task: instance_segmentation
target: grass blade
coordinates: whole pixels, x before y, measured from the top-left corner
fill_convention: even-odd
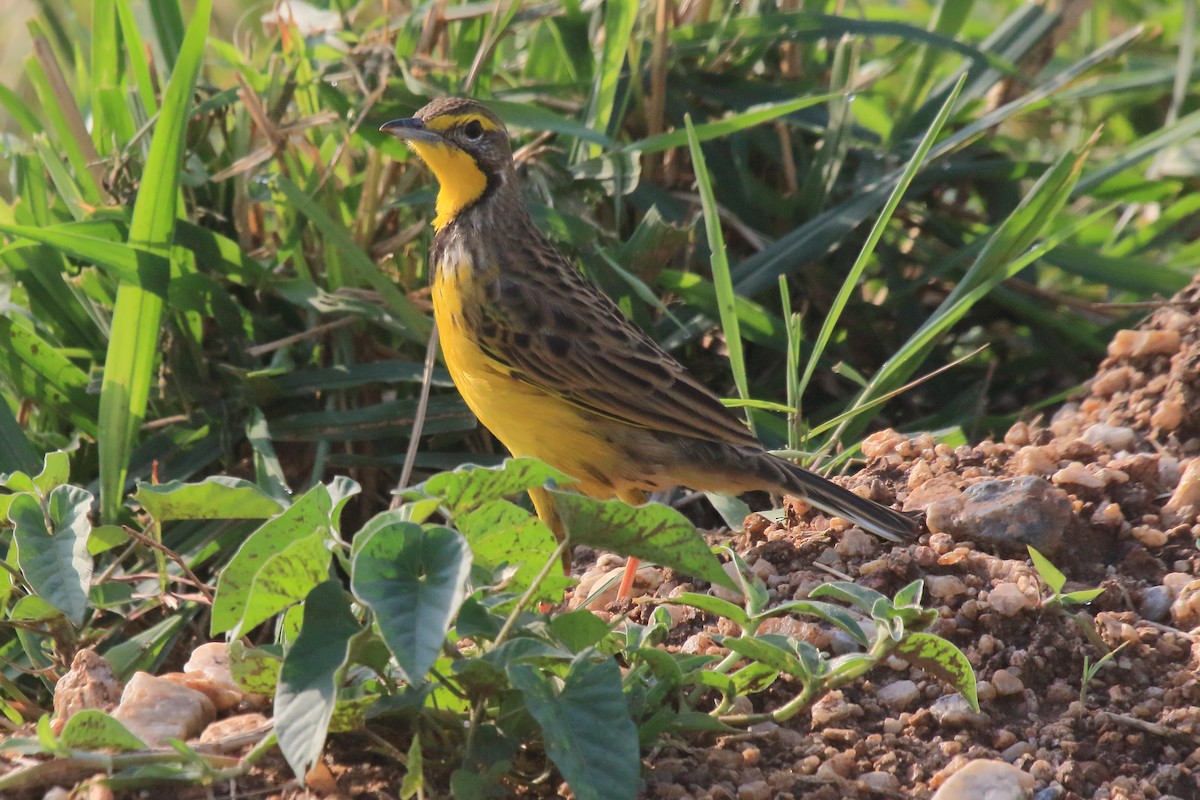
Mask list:
[[[802,398],[816,367],[865,268],[904,194],[921,167],[950,116],[965,81],[964,75],[956,85],[922,139],[909,162],[906,166],[874,224],[855,262],[847,274],[829,311],[824,319],[798,386],[796,398]]]
[[[130,452],[146,408],[158,350],[159,328],[170,276],[170,246],[172,242],[179,195],[180,168],[193,89],[198,78],[210,18],[211,0],[199,0],[179,57],[166,90],[162,110],[155,129],[129,229],[130,244],[137,248],[138,280],[123,280],[118,288],[101,392],[99,430],[101,519],[115,521],[120,509]]]
[[[719,316],[729,355],[730,365],[739,395],[743,400],[749,400],[750,396],[737,310],[736,296],[733,285],[717,204],[701,146],[689,114],[685,118],[686,133],[696,176],[697,187],[700,194],[708,242],[711,253],[711,269],[718,300]],[[753,415],[747,413],[752,432],[754,429]]]

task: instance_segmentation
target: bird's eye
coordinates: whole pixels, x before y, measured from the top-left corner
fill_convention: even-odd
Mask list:
[[[467,139],[473,141],[477,141],[481,139],[483,135],[483,125],[477,120],[472,120],[464,126],[464,133]]]

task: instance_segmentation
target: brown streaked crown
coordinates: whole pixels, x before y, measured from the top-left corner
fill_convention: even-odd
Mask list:
[[[507,130],[502,120],[483,104],[470,99],[458,97],[448,97],[434,100],[416,112],[415,118],[424,122],[427,128],[438,132],[450,143],[473,156],[483,172],[490,176],[501,176],[512,169],[512,152]]]

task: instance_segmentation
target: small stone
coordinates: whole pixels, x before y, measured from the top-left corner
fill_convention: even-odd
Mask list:
[[[89,648],[78,651],[73,658],[70,670],[57,680],[53,700],[56,722],[64,723],[73,715],[84,710],[110,711],[120,699],[122,687],[119,680],[115,676],[107,660]]]
[[[929,546],[937,556],[944,555],[954,549],[955,544],[953,537],[945,533],[932,533],[929,539]]]
[[[1173,601],[1187,585],[1194,579],[1192,575],[1183,571],[1178,571],[1165,574],[1162,579],[1162,584],[1169,592]],[[1186,569],[1186,562],[1184,562],[1185,567]]]
[[[232,708],[241,702],[245,693],[232,677],[228,645],[223,642],[212,642],[201,645],[194,650],[183,668],[183,672],[190,675],[203,675],[206,679],[212,690],[204,690],[213,702],[218,712]]]
[[[902,733],[905,727],[904,723],[896,717],[888,717],[883,720],[881,727],[885,734],[898,735]]]
[[[1004,436],[1004,442],[1013,446],[1020,447],[1031,444],[1030,427],[1026,422],[1018,421],[1011,426]]]
[[[993,738],[992,746],[997,749],[1004,749],[1014,744],[1017,740],[1017,736],[1005,727],[998,730]]]
[[[241,735],[261,731],[265,734],[270,729],[270,720],[258,711],[228,717],[214,722],[207,726],[199,738],[201,743],[220,742]],[[253,744],[252,740],[247,744]]]
[[[1098,397],[1110,397],[1119,392],[1129,388],[1133,371],[1129,366],[1123,365],[1116,368],[1107,370],[1098,374],[1091,384],[1091,392]]]
[[[1067,485],[1072,485],[1090,489],[1102,489],[1106,485],[1104,480],[1089,470],[1081,462],[1073,461],[1063,468],[1054,473],[1051,480],[1056,486]]]
[[[932,505],[941,501],[954,499],[961,494],[963,480],[955,473],[950,472],[930,478],[911,490],[904,500],[902,509],[907,512],[925,511]]]
[[[816,770],[816,776],[821,779],[829,781],[835,781],[840,778],[849,778],[853,773],[856,759],[852,753],[838,752],[822,763]]]
[[[1032,475],[1049,476],[1058,470],[1058,460],[1053,447],[1029,445],[1021,448],[1014,456],[1012,462],[1013,471],[1021,475]]]
[[[951,575],[930,575],[925,578],[926,589],[931,597],[940,600],[945,600],[967,593],[967,586],[959,577]]]
[[[738,786],[737,794],[738,800],[770,800],[773,794],[771,787],[765,780],[758,780]]]
[[[132,677],[122,693],[121,701],[111,716],[124,723],[127,728],[150,747],[164,747],[169,737],[185,740],[197,735],[215,718],[215,710],[207,695],[172,681],[139,672]]]
[[[1029,774],[1038,782],[1045,783],[1053,779],[1055,772],[1055,767],[1050,763],[1044,759],[1039,758],[1030,765]]]
[[[1050,685],[1046,690],[1046,699],[1049,703],[1063,705],[1067,705],[1078,698],[1078,687],[1071,686],[1061,680],[1057,680]]]
[[[1136,445],[1137,439],[1136,431],[1129,427],[1108,425],[1104,423],[1095,423],[1085,430],[1082,437],[1088,443],[1104,447],[1114,452],[1122,450],[1130,450]]]
[[[1041,477],[1027,476],[1013,479],[981,481],[970,486],[955,498],[934,502],[927,510],[927,523],[931,532],[953,534],[957,540],[963,538],[1021,550],[1028,544],[1049,555],[1053,555],[1059,547],[1072,513],[1071,501],[1065,493]]]
[[[1031,755],[1035,752],[1034,746],[1028,742],[1024,741],[1019,741],[1004,749],[1001,753],[1001,757],[1005,762],[1012,763],[1024,756]]]
[[[898,796],[901,787],[899,779],[891,773],[879,771],[872,771],[859,776],[859,780],[868,791],[888,796]]]
[[[1167,542],[1169,536],[1165,532],[1149,526],[1134,526],[1131,531],[1134,538],[1142,545],[1149,548],[1155,548],[1164,546]]]
[[[910,680],[897,680],[877,690],[876,697],[887,708],[894,711],[906,710],[920,699],[920,692],[916,683]]]
[[[1172,354],[1178,351],[1181,345],[1181,337],[1179,331],[1169,330],[1118,330],[1110,342],[1108,352],[1109,358],[1130,358],[1151,355]]]
[[[871,555],[875,550],[878,544],[878,539],[857,528],[850,528],[840,537],[834,547],[835,551],[844,558],[861,558]]]
[[[1173,524],[1190,523],[1196,521],[1197,511],[1200,507],[1200,458],[1193,458],[1187,462],[1178,484],[1171,497],[1163,507],[1163,520]]]
[[[897,450],[908,441],[905,436],[892,429],[885,429],[869,435],[861,444],[861,450],[865,458],[872,460],[879,458],[886,458],[895,455],[897,464],[900,459]]]
[[[811,711],[812,728],[816,729],[863,716],[863,710],[861,706],[845,701],[842,691],[832,691],[813,704]]]
[[[1200,580],[1193,580],[1181,589],[1171,607],[1171,618],[1178,627],[1189,630],[1200,625]]]
[[[996,612],[1005,617],[1011,617],[1034,605],[1034,601],[1029,598],[1015,583],[1003,582],[994,587],[988,594],[987,602]]]
[[[1163,622],[1169,617],[1172,600],[1171,592],[1163,585],[1151,586],[1142,593],[1139,609],[1143,618],[1153,622]]]
[[[1026,800],[1034,789],[1035,781],[1031,775],[1005,762],[996,760],[976,760],[970,762],[947,780],[933,796],[933,800]]]
[[[994,671],[991,682],[1000,696],[1006,696],[1018,694],[1024,691],[1024,686],[1020,679],[1004,668]]]
[[[982,727],[988,723],[988,715],[972,710],[965,698],[956,693],[941,696],[931,705],[929,710],[936,721],[944,727]]]
[[[1164,432],[1172,432],[1179,428],[1184,420],[1186,408],[1183,402],[1177,399],[1163,399],[1152,414],[1150,420],[1152,426]]]

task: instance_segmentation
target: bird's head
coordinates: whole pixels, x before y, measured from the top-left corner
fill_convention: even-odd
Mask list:
[[[405,140],[407,144],[432,170],[440,185],[436,206],[435,229],[440,230],[462,212],[502,186],[512,175],[512,153],[508,135],[503,122],[485,106],[466,98],[445,98],[435,100],[416,112],[414,117],[386,122],[379,130]]]

